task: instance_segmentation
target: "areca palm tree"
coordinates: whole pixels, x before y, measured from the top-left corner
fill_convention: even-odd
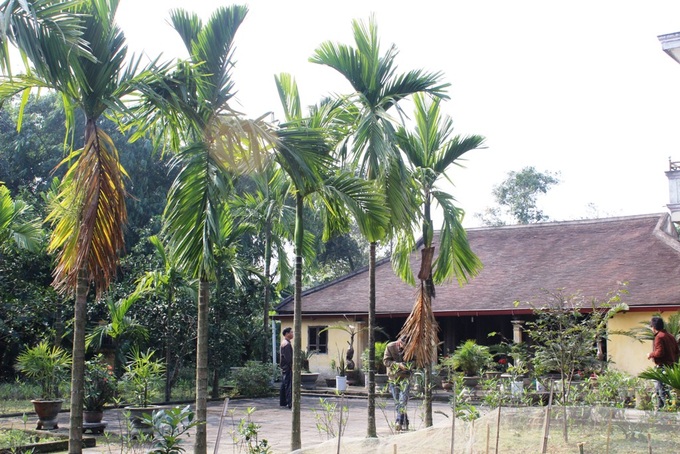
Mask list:
[[[470,247],[465,230],[462,225],[463,211],[455,206],[453,197],[438,186],[442,179],[452,183],[446,173],[451,166],[458,164],[457,160],[466,153],[482,146],[484,138],[480,136],[453,136],[453,123],[450,117],[442,115],[440,111],[441,99],[433,99],[417,93],[414,97],[415,111],[415,133],[403,127],[399,128],[396,135],[399,148],[406,156],[419,197],[420,208],[417,212],[422,224],[423,266],[419,275],[420,286],[415,305],[400,334],[411,339],[405,350],[405,357],[415,358],[417,366],[426,368],[425,403],[425,424],[429,427],[432,423],[431,389],[428,385],[431,365],[436,361],[436,349],[439,342],[437,334],[438,329],[431,310],[431,300],[435,295],[435,286],[455,276],[461,284],[481,270],[481,263]],[[415,246],[415,240],[412,231],[406,231],[401,235],[392,257],[398,275],[409,284],[415,284],[409,258]],[[439,240],[439,257],[432,264],[434,232],[431,212],[433,203],[442,209],[443,217]]]
[[[398,49],[393,45],[382,55],[375,18],[371,15],[368,24],[355,20],[351,23],[356,47],[328,42],[321,43],[309,61],[328,66],[336,70],[348,80],[354,90],[351,100],[359,110],[349,154],[344,156],[354,163],[362,176],[377,183],[384,193],[390,210],[392,231],[410,229],[413,223],[413,194],[404,184],[408,179],[403,162],[394,145],[395,119],[392,112],[400,113],[399,102],[416,93],[422,92],[443,98],[448,84],[440,82],[442,74],[416,70],[397,74],[396,59]],[[368,415],[367,436],[376,438],[375,403],[375,270],[377,242],[386,238],[387,230],[366,237],[370,243],[369,274],[368,333],[369,357],[368,386]]]
[[[88,291],[91,284],[98,296],[107,288],[116,271],[119,253],[124,248],[123,227],[127,218],[125,203],[124,170],[120,164],[117,148],[107,133],[99,127],[99,120],[105,111],[120,112],[125,110],[121,100],[150,79],[150,72],[139,70],[138,62],[126,63],[127,49],[124,35],[114,20],[119,0],[89,0],[75,4],[72,11],[81,18],[82,38],[89,46],[90,55],[72,51],[72,45],[59,35],[37,33],[39,47],[34,48],[19,39],[18,44],[30,60],[32,70],[26,74],[3,79],[0,85],[0,100],[5,100],[19,92],[24,92],[23,103],[32,88],[52,89],[60,94],[65,107],[67,134],[72,137],[75,110],[80,109],[85,115],[85,134],[82,148],[70,152],[61,165],[69,165],[48,218],[54,228],[48,249],[56,253],[57,261],[53,285],[59,292],[75,296],[69,452],[82,451],[82,422],[86,308]]]
[[[352,173],[339,171],[335,165],[330,154],[339,136],[334,126],[340,126],[347,123],[338,120],[343,114],[342,103],[324,102],[310,109],[309,115],[303,117],[297,85],[291,75],[281,74],[275,78],[286,121],[278,132],[279,142],[276,151],[276,160],[290,178],[296,203],[295,236],[294,333],[293,380],[293,411],[291,441],[291,450],[301,449],[300,422],[300,378],[302,358],[301,329],[302,258],[304,232],[303,204],[315,195],[320,202],[317,206],[323,207],[324,229],[324,241],[334,232],[346,230],[349,226],[349,214],[356,216],[363,234],[375,234],[375,230],[384,229],[387,222],[387,211],[384,207],[384,198],[376,191],[372,183],[356,177]]]
[[[138,114],[147,128],[169,140],[175,154],[171,165],[178,171],[170,189],[164,215],[164,234],[168,241],[169,254],[187,276],[198,281],[198,291],[196,365],[196,418],[199,423],[205,423],[207,416],[208,356],[208,315],[210,284],[216,280],[217,264],[216,248],[221,242],[221,220],[232,185],[235,172],[240,171],[252,155],[259,158],[260,137],[267,134],[267,126],[260,121],[248,121],[228,106],[235,93],[231,74],[234,36],[248,13],[245,6],[235,5],[216,9],[205,24],[197,15],[178,9],[171,12],[171,23],[182,39],[189,56],[186,61],[180,61],[174,74],[170,77],[158,81],[152,92],[146,93]],[[206,424],[198,424],[193,452],[203,454],[207,449]]]

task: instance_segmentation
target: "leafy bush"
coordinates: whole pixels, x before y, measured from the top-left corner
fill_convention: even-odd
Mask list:
[[[271,383],[274,371],[272,365],[268,363],[263,363],[256,361],[247,361],[244,367],[233,371],[232,378],[239,394],[245,397],[255,397],[266,396],[272,393]]]
[[[455,369],[462,370],[466,376],[473,376],[477,375],[485,369],[492,361],[492,357],[487,346],[478,345],[474,340],[469,339],[463,344],[458,346],[451,357],[452,364]]]

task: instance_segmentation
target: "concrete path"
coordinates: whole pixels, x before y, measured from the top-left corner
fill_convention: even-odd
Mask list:
[[[253,399],[233,399],[229,401],[227,415],[222,419],[224,401],[209,402],[208,407],[208,453],[236,453],[247,452],[243,439],[238,432],[240,420],[248,418],[248,409],[253,409],[249,417],[251,421],[259,426],[258,433],[259,440],[266,439],[273,454],[290,453],[292,414],[291,410],[279,406],[278,397]],[[320,418],[327,413],[322,410],[321,397],[329,403],[340,403],[341,398],[334,395],[319,396],[303,395],[301,402],[301,436],[303,448],[315,446],[331,438],[317,428],[317,414]],[[349,397],[343,398],[344,405],[348,408],[347,424],[344,435],[348,437],[365,437],[367,429],[367,400],[365,396]],[[376,425],[379,438],[393,435],[394,407],[389,396],[381,396],[376,401]],[[97,447],[84,449],[83,453],[108,453],[141,452],[126,449],[105,435],[94,435],[86,434],[87,437],[96,437]],[[124,417],[120,409],[105,410],[104,420],[108,423],[106,432],[110,434],[119,434],[127,431]],[[409,430],[412,431],[424,428],[422,401],[413,399],[409,402],[408,411],[411,424]],[[451,408],[441,395],[433,404],[433,419],[435,424],[449,419],[444,414],[451,416]],[[24,427],[20,417],[1,419],[0,425],[5,426]],[[61,413],[59,417],[60,433],[68,433],[68,413]],[[193,451],[193,433],[183,444],[188,453]],[[215,447],[221,421],[222,423],[221,438],[217,451]],[[28,427],[34,427],[35,419],[34,414],[29,420]]]

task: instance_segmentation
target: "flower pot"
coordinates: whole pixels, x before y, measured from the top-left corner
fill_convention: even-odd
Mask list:
[[[330,388],[335,388],[336,386],[336,379],[334,378],[325,378],[326,386]]]
[[[316,389],[316,382],[320,373],[308,373],[304,372],[306,373],[301,373],[301,388],[311,390]]]
[[[62,407],[63,400],[32,400],[35,411],[39,419],[37,426],[37,430],[53,430],[58,429],[58,414]]]
[[[83,410],[83,422],[86,424],[100,424],[103,418],[103,411],[91,410]]]
[[[480,380],[480,376],[464,376],[463,379],[463,385],[469,388],[473,388],[477,386]]]
[[[347,377],[345,376],[336,376],[335,380],[336,382],[336,389],[338,392],[342,392],[346,391],[347,387]]]

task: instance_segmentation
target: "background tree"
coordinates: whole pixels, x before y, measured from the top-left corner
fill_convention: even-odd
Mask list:
[[[351,147],[342,147],[340,156],[344,163],[351,163],[359,175],[376,184],[385,197],[390,213],[392,231],[412,228],[413,195],[402,185],[407,178],[401,157],[394,147],[395,120],[390,110],[400,112],[399,102],[414,93],[423,92],[441,97],[445,96],[444,90],[449,85],[440,82],[441,74],[415,70],[397,74],[395,61],[398,52],[394,44],[382,55],[375,18],[371,15],[368,25],[356,20],[352,22],[353,34],[356,47],[328,42],[322,43],[310,58],[311,62],[328,66],[343,75],[351,85],[354,91],[348,98],[356,109],[355,130],[351,136]],[[369,259],[368,343],[369,347],[368,392],[368,413],[367,436],[376,438],[375,405],[375,283],[376,244],[387,237],[388,230],[375,229],[371,234],[364,233],[370,244]]]
[[[493,195],[498,206],[488,208],[482,213],[474,214],[485,226],[501,226],[507,224],[506,220],[509,216],[515,224],[525,224],[549,221],[549,217],[539,209],[537,199],[540,194],[546,194],[550,188],[560,182],[558,178],[559,174],[546,171],[542,173],[537,171],[532,165],[524,168],[518,172],[512,171],[508,173],[508,177],[500,185],[493,187]]]

